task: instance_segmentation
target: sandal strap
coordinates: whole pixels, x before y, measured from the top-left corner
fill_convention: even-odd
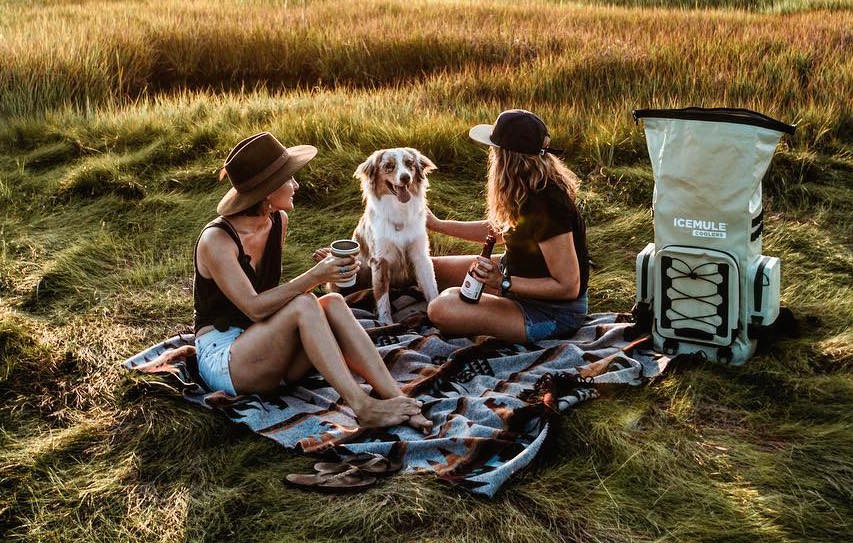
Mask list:
[[[345,471],[335,474],[330,474],[326,476],[319,476],[323,478],[320,484],[324,484],[328,482],[344,478],[350,476],[360,476],[361,475],[360,471],[357,467],[353,467]]]
[[[384,458],[383,456],[376,453],[368,452],[359,453],[347,456],[341,457],[341,461],[346,464],[361,463],[366,462],[372,459],[377,458]]]
[[[333,479],[341,478],[352,475],[359,475],[359,471],[357,467],[353,467],[351,468],[346,470],[340,473],[332,475],[330,478]]]
[[[373,467],[383,463],[390,464],[390,462],[385,458],[381,456],[378,456],[367,461],[367,462],[356,464],[347,464],[352,466],[357,469],[365,470],[367,468]]]

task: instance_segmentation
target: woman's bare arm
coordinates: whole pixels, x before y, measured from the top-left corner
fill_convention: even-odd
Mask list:
[[[437,218],[428,209],[427,214],[427,228],[432,231],[475,242],[484,243],[487,235],[489,232],[488,221],[465,221],[441,220]],[[497,243],[503,243],[503,235],[499,233],[495,233],[497,239]]]
[[[311,290],[320,283],[309,270],[288,282],[258,294],[238,262],[238,249],[229,235],[220,229],[207,229],[201,237],[198,248],[199,258],[204,260],[205,266],[211,277],[226,297],[247,316],[255,322],[263,320],[277,311],[298,295]]]

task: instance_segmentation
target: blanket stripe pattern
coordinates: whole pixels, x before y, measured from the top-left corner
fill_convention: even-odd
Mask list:
[[[649,350],[636,349],[629,353],[622,352],[636,333],[628,315],[615,313],[592,314],[573,338],[512,345],[489,337],[445,338],[427,321],[423,297],[415,289],[393,292],[394,325],[382,325],[374,319],[372,293],[368,289],[347,296],[348,304],[377,347],[385,363],[406,394],[423,401],[423,414],[435,424],[428,437],[405,425],[379,429],[359,429],[353,412],[319,374],[313,372],[295,384],[282,385],[274,394],[231,396],[221,391],[211,391],[199,376],[195,355],[163,357],[169,351],[194,344],[193,334],[177,335],[122,362],[128,370],[159,374],[188,401],[219,411],[233,421],[298,452],[334,458],[360,452],[374,452],[403,461],[403,472],[430,472],[451,483],[491,498],[516,471],[528,465],[544,444],[554,414],[598,396],[602,384],[637,385],[661,373],[670,359]],[[606,367],[594,377],[575,380],[576,385],[556,396],[550,393],[534,395],[551,376],[573,377],[603,359]],[[371,387],[356,376],[356,380],[369,392]]]

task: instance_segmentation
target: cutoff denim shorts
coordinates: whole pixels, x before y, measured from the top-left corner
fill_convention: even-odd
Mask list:
[[[196,339],[196,352],[200,376],[212,391],[221,390],[233,396],[237,395],[230,376],[230,350],[231,346],[244,329],[231,326],[224,332],[214,329],[204,334]]]
[[[514,296],[511,291],[507,294],[507,298],[512,299],[520,308],[524,317],[527,342],[535,342],[540,340],[571,337],[584,324],[588,309],[586,291],[575,300],[564,302],[558,302]]]
[[[561,339],[573,336],[585,321],[588,310],[588,299],[586,291],[575,300],[564,302],[557,302],[516,296],[510,290],[506,297],[513,300],[520,308],[524,318],[527,341],[532,342],[557,338]],[[503,254],[500,259],[499,267],[501,272],[505,272],[506,260],[506,254]]]

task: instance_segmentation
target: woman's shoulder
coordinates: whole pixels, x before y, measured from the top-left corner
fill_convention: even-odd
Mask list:
[[[537,191],[532,191],[528,196],[526,202],[531,209],[536,209],[541,210],[544,208],[549,209],[555,207],[562,207],[573,206],[573,203],[567,192],[554,181],[548,181],[545,186]]]
[[[236,246],[232,237],[226,230],[227,226],[215,226],[210,222],[202,231],[199,237],[198,244],[200,252],[205,252],[220,251],[230,246],[234,248],[236,253]]]
[[[566,190],[553,181],[549,181],[546,186],[535,194],[526,210],[526,214],[532,217],[538,222],[555,222],[571,226],[575,224],[576,219],[579,214],[576,205]]]
[[[231,254],[234,258],[238,258],[239,253],[236,245],[226,230],[221,227],[209,225],[204,228],[199,237],[195,254],[195,263],[197,272],[201,274],[203,278],[211,278],[210,266]]]
[[[560,182],[553,180],[549,180],[542,191],[553,196],[558,196],[561,198],[569,198],[566,189],[562,186]]]

